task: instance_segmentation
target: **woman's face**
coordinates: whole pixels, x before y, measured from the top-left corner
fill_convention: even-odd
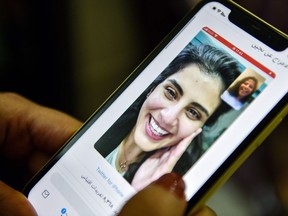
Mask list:
[[[238,92],[238,96],[241,97],[239,98],[244,97],[249,95],[254,91],[255,87],[256,84],[254,80],[250,79],[249,79],[245,81],[239,86]]]
[[[220,93],[223,87],[219,77],[212,77],[202,72],[197,65],[191,64],[169,77],[161,83],[152,91],[143,104],[140,111],[134,131],[134,142],[144,151],[151,151],[157,149],[174,145],[178,143],[183,139],[188,136],[202,126],[220,104]]]

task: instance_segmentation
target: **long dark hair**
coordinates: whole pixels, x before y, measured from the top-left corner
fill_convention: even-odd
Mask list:
[[[233,58],[225,52],[219,49],[209,45],[202,45],[196,46],[192,44],[188,44],[175,58],[155,80],[148,87],[138,98],[99,140],[95,145],[95,148],[105,157],[116,147],[117,147],[132,129],[135,126],[140,109],[145,100],[147,95],[158,85],[168,78],[168,77],[191,64],[195,64],[206,74],[213,77],[219,77],[223,85],[222,93],[233,82],[240,73],[238,67],[238,65],[234,58]],[[175,169],[186,170],[197,160],[203,149],[201,145],[201,137],[198,135],[198,139],[194,139],[192,147],[189,154],[184,154],[176,164]],[[142,161],[130,165],[124,176],[127,181],[131,182],[136,172],[142,163],[156,151],[151,152],[147,152]],[[213,115],[208,119],[205,125],[210,125],[214,123],[221,114],[228,110],[220,105],[215,111]],[[115,147],[109,149],[107,145]],[[183,157],[185,162],[183,164]]]

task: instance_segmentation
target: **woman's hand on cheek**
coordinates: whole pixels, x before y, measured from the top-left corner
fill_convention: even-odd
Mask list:
[[[183,154],[189,145],[196,136],[201,133],[202,129],[200,128],[189,136],[180,141],[177,145],[171,146],[173,147],[158,150],[151,156],[145,160],[136,173],[134,177],[132,182],[132,186],[138,191],[142,189],[153,181],[154,181],[164,174],[171,172],[173,168],[179,159]]]
[[[185,186],[184,182],[180,176],[174,173],[166,174],[139,192],[126,203],[120,212],[119,216],[130,216],[134,215],[141,216],[147,215],[152,216],[184,216],[186,210],[187,204],[185,200],[184,190]],[[207,207],[203,207],[194,212],[187,215],[192,216],[214,216],[216,215],[212,210]]]

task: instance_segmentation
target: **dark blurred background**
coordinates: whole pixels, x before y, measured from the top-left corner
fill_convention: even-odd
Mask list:
[[[134,69],[188,11],[196,3],[192,0],[150,0],[142,1],[128,0],[124,1],[58,0],[1,0],[0,8],[0,91],[11,91],[19,93],[41,104],[64,111],[82,120],[86,120],[92,113]],[[285,215],[285,200],[276,189],[273,169],[275,164],[262,164],[268,156],[278,158],[278,152],[273,155],[267,154],[272,144],[284,146],[288,141],[283,138],[275,143],[271,137],[240,169],[209,202],[219,215],[230,215],[234,211],[233,216],[242,215]],[[288,34],[288,0],[237,0],[237,2],[263,19],[274,25],[284,32]],[[279,173],[286,173],[285,159],[280,163],[285,167]],[[283,124],[282,128],[287,128],[287,120]],[[277,133],[274,137],[279,137]]]

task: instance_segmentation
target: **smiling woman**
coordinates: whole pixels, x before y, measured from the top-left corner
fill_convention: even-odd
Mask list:
[[[144,150],[145,152],[166,147],[172,146],[179,143],[183,139],[191,134],[201,128],[209,117],[210,113],[213,113],[220,103],[219,93],[223,87],[220,77],[213,77],[202,72],[198,65],[191,63],[178,71],[178,72],[170,76],[156,87],[142,105],[135,127],[135,131],[129,135],[135,137],[130,139],[131,145],[136,144],[133,148],[138,148],[140,153]],[[201,90],[202,86],[206,86],[205,91]],[[129,161],[129,156],[127,153],[126,157]],[[129,146],[127,142],[123,144]]]
[[[181,171],[186,172],[181,168],[185,167],[188,168],[196,161],[191,158],[198,158],[201,151],[201,143],[197,143],[195,137],[201,133],[204,124],[212,124],[222,112],[220,96],[223,92],[236,78],[239,74],[237,63],[234,59],[224,52],[210,45],[203,45],[197,46],[189,44],[168,66],[119,119],[94,146],[118,172],[123,175],[126,180],[130,182],[135,189],[139,190],[151,182],[166,173],[173,171],[180,172],[177,168],[176,162],[180,163]],[[195,145],[194,156],[189,155],[185,157],[187,149],[189,145]],[[111,143],[118,143],[118,145],[111,147]],[[184,164],[180,159],[185,159]],[[108,150],[107,146],[112,148]]]

